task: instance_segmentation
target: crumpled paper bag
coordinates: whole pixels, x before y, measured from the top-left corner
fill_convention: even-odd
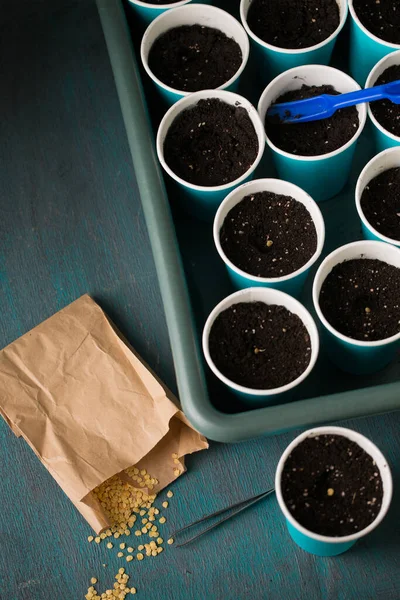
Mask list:
[[[193,429],[183,414],[177,407],[173,396],[130,349],[102,310],[89,296],[85,295],[74,302],[8,346],[0,352],[0,412],[16,435],[24,438],[63,490],[97,533],[109,526],[109,522],[92,490],[112,476],[134,465],[145,469],[159,481],[152,493],[159,491],[177,477],[176,468],[184,472],[184,455],[209,447],[206,439]],[[180,465],[173,464],[172,453],[178,454]]]

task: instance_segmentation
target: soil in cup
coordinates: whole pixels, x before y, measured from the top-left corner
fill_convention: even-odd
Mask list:
[[[380,340],[390,337],[400,332],[400,269],[381,260],[361,258],[348,260],[335,266],[326,278],[322,286],[319,299],[320,308],[323,314],[332,327],[345,336],[366,342]]]
[[[396,167],[387,170],[372,179],[364,189],[361,198],[361,207],[367,221],[381,234],[395,240],[400,241],[400,167]]]
[[[220,230],[220,240],[223,251],[233,264],[247,273],[259,277],[281,277],[296,271],[308,262],[315,253],[317,248],[317,232],[310,213],[302,203],[289,196],[281,195],[266,191],[247,196],[229,211]]]
[[[288,509],[296,521],[308,530],[321,535],[336,537],[351,535],[363,530],[376,519],[381,507],[383,495],[382,479],[378,468],[373,458],[356,443],[342,436],[329,434],[307,438],[294,448],[285,463],[282,473],[282,495]]]
[[[353,0],[353,7],[356,14],[360,21],[368,31],[377,37],[389,43],[400,44],[400,6],[398,0]]]
[[[199,25],[185,25],[171,29],[156,39],[149,53],[149,66],[154,75],[165,84],[175,89],[190,92],[206,89],[215,89],[227,82],[233,77],[240,67],[242,62],[242,53],[240,47],[236,41],[217,29]]]
[[[253,389],[274,389],[295,381],[306,369],[311,359],[311,341],[308,331],[300,318],[281,305],[268,305],[262,302],[243,302],[234,305],[220,313],[212,325],[209,338],[209,349],[212,360],[219,371],[234,383]]]
[[[387,99],[369,103],[373,114],[382,127],[394,135],[400,137],[400,104],[394,103]],[[376,85],[380,85],[395,81],[400,79],[400,64],[389,67],[380,75],[375,84]],[[399,6],[399,15],[400,13],[400,4]]]
[[[253,124],[246,109],[240,106],[233,106],[215,98],[201,100],[194,106],[185,110],[177,116],[168,130],[164,144],[164,159],[173,172],[184,180],[190,183],[203,186],[218,186],[234,181],[248,171],[256,159],[259,148],[258,138]]]
[[[336,0],[254,0],[250,5],[247,17],[247,23],[252,32],[265,42],[277,47],[289,49],[298,49],[311,47],[327,39],[337,28],[340,22],[339,8]]]
[[[287,124],[281,123],[278,116],[272,119],[266,118],[265,127],[267,135],[275,146],[289,153],[304,156],[314,156],[327,154],[340,148],[348,142],[357,132],[359,125],[359,120],[357,108],[353,106],[337,110],[330,118],[302,123],[293,123]],[[318,96],[322,94],[336,95],[340,94],[331,85],[311,86],[303,85],[298,89],[287,92],[277,98],[274,104],[296,101]]]

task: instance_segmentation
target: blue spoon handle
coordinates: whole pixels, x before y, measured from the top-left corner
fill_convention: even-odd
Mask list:
[[[335,111],[341,108],[347,107],[362,103],[374,101],[386,98],[388,96],[387,91],[388,84],[384,84],[378,86],[344,94],[329,97],[329,102]]]

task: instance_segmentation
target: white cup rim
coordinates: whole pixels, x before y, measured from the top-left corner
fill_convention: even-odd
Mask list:
[[[246,98],[235,93],[224,90],[201,90],[184,97],[171,106],[164,116],[157,131],[156,146],[159,161],[164,169],[172,178],[183,186],[196,191],[212,193],[225,191],[237,186],[249,177],[256,169],[263,155],[265,148],[265,138],[264,127],[258,114],[255,108]],[[255,160],[249,168],[237,179],[218,186],[203,186],[191,183],[178,176],[168,165],[165,161],[162,136],[166,127],[166,123],[169,119],[172,113],[176,113],[174,120],[182,111],[191,106],[196,104],[200,99],[216,98],[226,102],[232,105],[236,102],[239,102],[241,107],[246,109],[249,117],[253,124],[258,142],[258,152]]]
[[[368,76],[365,84],[365,88],[369,88],[374,86],[378,78],[376,75],[376,73],[385,62],[390,59],[392,60],[394,56],[398,56],[399,60],[398,64],[400,65],[400,45],[398,45],[399,50],[395,52],[392,52],[385,56],[379,61],[378,61],[370,72]],[[383,127],[376,118],[372,111],[371,107],[371,103],[368,103],[368,115],[371,120],[377,129],[381,131],[386,136],[400,144],[400,136],[395,135]]]
[[[355,193],[355,199],[356,207],[359,217],[362,222],[375,236],[380,238],[384,242],[398,246],[400,246],[400,240],[392,239],[381,233],[368,221],[363,211],[361,204],[361,199],[365,186],[361,190],[361,181],[368,172],[381,157],[397,153],[399,156],[399,169],[400,167],[400,145],[399,147],[386,149],[373,157],[365,166],[358,177]],[[383,172],[395,167],[389,167],[381,172]],[[371,177],[368,182],[369,183],[375,177]]]
[[[193,8],[201,9],[205,13],[218,14],[236,25],[241,28],[246,37],[245,45],[246,47],[244,53],[241,47],[242,59],[241,64],[233,76],[215,89],[220,90],[224,90],[234,83],[242,74],[247,64],[250,51],[250,46],[247,34],[240,22],[231,15],[222,9],[211,5],[195,4],[187,4],[175,9],[173,14],[182,13],[180,14],[188,13],[189,19]],[[144,48],[148,38],[152,32],[152,29],[157,26],[159,22],[169,17],[169,11],[165,11],[152,21],[147,28],[142,38],[140,52],[142,64],[148,75],[155,83],[168,92],[184,97],[189,96],[192,92],[177,89],[170,86],[159,79],[150,68],[148,61],[148,57],[145,56]],[[239,45],[238,41],[232,36]]]
[[[318,357],[319,351],[319,339],[318,330],[314,320],[308,310],[296,299],[282,291],[271,288],[247,288],[233,293],[226,297],[216,305],[209,315],[203,329],[202,340],[203,351],[207,364],[219,380],[229,387],[241,393],[256,397],[265,396],[272,396],[283,393],[297,386],[308,377],[314,367]],[[209,350],[209,335],[213,324],[216,318],[225,308],[231,300],[238,300],[232,304],[243,302],[248,302],[247,298],[251,296],[252,292],[256,292],[266,297],[262,300],[267,304],[270,303],[279,304],[285,306],[285,299],[290,297],[290,303],[296,305],[298,311],[298,315],[309,333],[311,344],[311,354],[310,361],[306,368],[301,375],[291,382],[281,387],[268,389],[261,389],[249,388],[238,384],[232,381],[219,371],[211,357]],[[309,327],[304,321],[303,316],[307,316]]]
[[[247,17],[244,13],[244,0],[241,0],[240,7],[240,16],[243,26],[251,38],[260,45],[272,51],[283,54],[296,55],[318,50],[328,44],[338,36],[344,25],[347,18],[348,10],[347,2],[338,1],[339,7],[344,9],[340,11],[340,16],[339,25],[329,37],[316,44],[305,48],[295,49],[282,48],[268,43],[259,38],[250,28],[247,22]]]
[[[331,426],[324,426],[307,430],[295,438],[287,447],[281,456],[277,466],[275,478],[275,487],[276,495],[280,508],[284,515],[291,525],[297,529],[300,533],[317,541],[335,544],[340,544],[354,541],[365,536],[377,527],[381,522],[387,513],[392,499],[393,487],[391,472],[387,461],[382,453],[376,445],[368,438],[357,432],[347,428]],[[387,469],[387,485],[383,492],[383,496],[380,511],[374,520],[368,526],[354,534],[338,537],[324,536],[308,530],[296,521],[288,509],[282,495],[281,486],[281,478],[284,466],[287,459],[292,450],[300,444],[304,439],[324,434],[333,435],[340,435],[358,443],[358,441],[364,442],[373,452],[366,451],[375,461],[381,475],[382,481],[384,480],[382,469]]]
[[[282,283],[291,280],[308,270],[317,261],[321,254],[324,246],[325,238],[325,226],[323,217],[320,209],[317,204],[307,192],[295,184],[274,178],[265,178],[251,181],[243,184],[228,194],[219,207],[214,219],[213,230],[214,242],[217,250],[224,263],[240,276],[257,283],[276,284]],[[291,196],[297,201],[296,194],[306,195],[319,216],[317,223],[310,213],[314,225],[317,233],[317,247],[314,253],[304,265],[295,271],[284,276],[278,277],[258,277],[247,272],[239,268],[228,258],[223,249],[220,240],[220,230],[223,224],[221,221],[221,214],[233,196],[243,192],[241,200],[246,196],[251,194],[251,188],[260,183],[265,183],[265,191],[268,191],[268,186],[272,183],[283,183],[287,189],[292,188]],[[282,191],[282,195],[289,195],[289,191]]]
[[[320,320],[327,330],[339,339],[351,345],[360,347],[369,348],[381,347],[392,343],[396,341],[400,340],[400,332],[390,337],[374,341],[365,341],[359,340],[346,336],[335,329],[329,322],[324,315],[320,307],[319,299],[320,291],[317,290],[325,264],[333,258],[339,257],[345,249],[354,248],[355,254],[359,255],[366,248],[372,249],[378,245],[381,247],[384,243],[390,251],[395,251],[400,253],[400,249],[380,241],[365,240],[354,242],[341,246],[329,254],[322,262],[318,269],[314,279],[312,293],[314,307]],[[341,262],[339,258],[335,265]],[[321,288],[323,283],[322,281]]]
[[[176,2],[171,2],[167,4],[155,4],[144,2],[141,0],[130,0],[128,1],[144,8],[163,10],[174,8],[178,8],[185,5],[185,4],[189,4],[192,0],[179,0]]]
[[[361,22],[356,13],[353,4],[353,0],[348,0],[348,6],[351,16],[355,22],[362,31],[366,35],[377,43],[388,47],[396,49],[400,49],[400,44],[395,44],[384,40],[378,37],[374,34],[369,31]]]
[[[336,68],[325,65],[301,65],[288,70],[275,77],[267,86],[264,90],[259,100],[257,109],[264,128],[266,141],[272,150],[281,155],[293,160],[306,162],[326,160],[335,156],[343,152],[356,142],[363,130],[366,122],[367,112],[365,104],[356,105],[359,107],[358,115],[359,119],[359,125],[353,136],[343,145],[339,148],[326,154],[307,156],[290,153],[279,148],[271,141],[266,132],[264,123],[266,113],[270,105],[264,107],[265,103],[265,99],[273,85],[274,85],[289,74],[311,69],[315,71],[318,70],[323,70],[327,71],[327,79],[329,79],[329,72],[338,72],[346,79],[354,84],[356,90],[362,89],[355,80],[345,73]]]

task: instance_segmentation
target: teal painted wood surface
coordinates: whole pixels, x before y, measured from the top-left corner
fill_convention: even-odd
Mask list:
[[[173,366],[155,272],[108,58],[94,1],[57,0],[18,4],[7,0],[0,16],[1,129],[0,170],[0,348],[85,292],[92,293],[154,370],[174,389],[175,385]],[[148,600],[262,600],[398,600],[400,596],[400,413],[344,423],[370,437],[381,449],[393,467],[395,490],[392,508],[382,526],[347,554],[334,559],[321,559],[305,554],[291,543],[274,498],[265,501],[185,549],[169,547],[156,559],[132,564],[127,568],[140,598]],[[111,586],[118,568],[125,565],[112,550],[88,544],[89,527],[23,441],[14,437],[4,422],[0,420],[0,598],[16,600],[83,600],[92,575],[98,577],[101,589]],[[188,459],[188,473],[175,483],[163,535],[205,514],[270,487],[279,455],[297,432],[235,445],[212,444],[209,450]]]

